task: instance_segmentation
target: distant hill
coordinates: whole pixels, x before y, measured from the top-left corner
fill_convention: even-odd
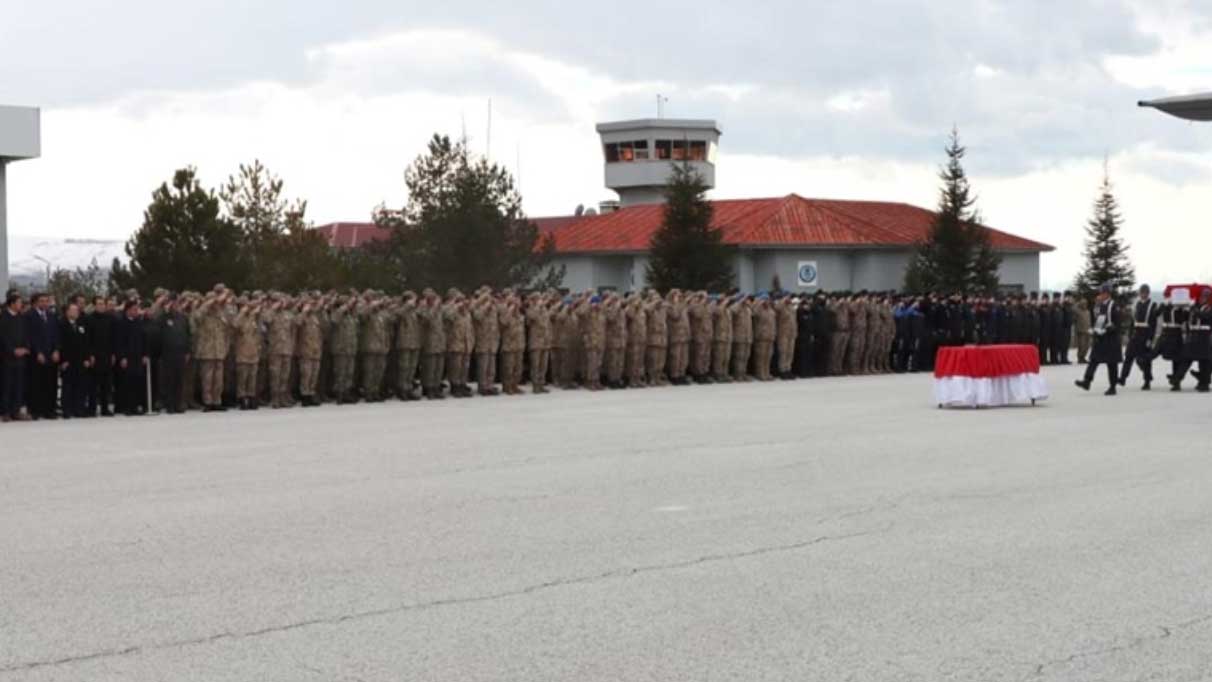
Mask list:
[[[73,270],[77,268],[87,268],[94,260],[103,270],[108,271],[115,257],[125,264],[128,260],[123,250],[125,242],[120,240],[74,239],[17,236],[10,236],[8,242],[10,279],[17,284],[39,285],[45,283],[48,268]]]

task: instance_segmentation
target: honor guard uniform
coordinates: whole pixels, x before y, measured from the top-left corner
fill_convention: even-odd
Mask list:
[[[1116,394],[1116,387],[1118,380],[1116,369],[1122,358],[1122,351],[1119,334],[1119,316],[1117,307],[1111,297],[1111,286],[1103,285],[1100,289],[1093,311],[1093,322],[1091,332],[1094,338],[1094,343],[1084,377],[1074,384],[1088,392],[1099,364],[1106,364],[1110,386],[1104,395],[1112,396]]]
[[[1189,308],[1172,303],[1170,295],[1167,291],[1159,313],[1160,331],[1153,355],[1172,362],[1172,373],[1166,378],[1170,381],[1172,391],[1181,390],[1175,385],[1176,377],[1181,377],[1179,366],[1182,361],[1183,347],[1184,342],[1183,333],[1189,314]]]
[[[1150,289],[1148,285],[1141,285],[1139,292],[1140,297],[1133,307],[1132,329],[1119,380],[1120,386],[1125,386],[1134,362],[1139,366],[1144,378],[1142,390],[1146,391],[1150,390],[1152,379],[1153,344],[1158,316],[1158,308],[1150,296]]]
[[[1200,296],[1200,305],[1190,312],[1183,352],[1183,359],[1180,365],[1176,365],[1171,386],[1178,391],[1186,371],[1193,365],[1197,364],[1198,368],[1193,374],[1197,380],[1196,390],[1200,392],[1208,392],[1210,379],[1212,379],[1212,290],[1204,290]]]

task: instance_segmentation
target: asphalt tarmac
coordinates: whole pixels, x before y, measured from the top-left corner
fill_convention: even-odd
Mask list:
[[[928,375],[867,377],[416,403],[7,425],[0,427],[0,681],[371,681],[972,680],[1195,680],[1212,678],[1212,396],[1125,389],[1115,399],[1073,388],[1073,367],[1046,370],[1054,396],[1037,408],[938,411],[931,402]]]

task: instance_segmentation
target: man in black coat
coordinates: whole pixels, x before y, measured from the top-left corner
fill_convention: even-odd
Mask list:
[[[168,413],[174,414],[184,413],[182,386],[185,370],[191,349],[191,331],[188,318],[179,311],[176,295],[169,294],[162,303],[162,314],[155,320],[158,328],[156,335],[160,343],[159,378],[161,403]]]
[[[1083,379],[1075,382],[1078,387],[1088,391],[1099,364],[1106,364],[1110,386],[1105,395],[1112,396],[1116,394],[1116,386],[1118,382],[1117,367],[1122,360],[1122,350],[1119,333],[1119,314],[1118,309],[1111,297],[1111,286],[1104,284],[1100,289],[1093,309],[1091,330],[1094,340],[1089,362]]]
[[[115,323],[114,334],[114,355],[116,359],[115,373],[119,375],[120,380],[116,406],[124,414],[131,416],[147,412],[145,374],[149,360],[144,332],[144,325],[138,302],[130,299],[124,305],[124,315]]]
[[[1061,298],[1060,303],[1061,317],[1059,337],[1057,341],[1057,350],[1060,364],[1066,365],[1070,364],[1069,355],[1073,335],[1074,315],[1072,296],[1071,292],[1065,292]]]
[[[61,411],[64,419],[86,416],[85,406],[86,374],[91,363],[88,335],[77,303],[70,303],[65,310],[60,329],[60,337],[61,347],[59,361],[61,388]]]
[[[1190,311],[1187,324],[1187,334],[1183,349],[1181,362],[1175,364],[1174,373],[1171,378],[1172,390],[1181,390],[1181,383],[1189,368],[1194,364],[1198,364],[1198,369],[1194,373],[1197,380],[1196,391],[1209,392],[1209,385],[1212,380],[1212,291],[1204,290],[1200,295],[1200,304]]]
[[[1138,300],[1132,308],[1132,325],[1126,354],[1119,378],[1120,385],[1125,387],[1134,361],[1140,367],[1144,380],[1141,390],[1150,391],[1152,377],[1153,350],[1152,346],[1157,327],[1159,308],[1151,299],[1149,286],[1145,284],[1140,287]]]
[[[50,295],[43,293],[36,293],[32,299],[33,305],[26,315],[27,324],[33,361],[29,366],[28,389],[29,412],[34,419],[53,419],[57,417],[56,408],[59,350],[59,320],[50,308],[51,302]]]
[[[4,388],[0,396],[0,421],[29,420],[26,404],[25,390],[27,377],[27,364],[30,351],[30,343],[26,320],[23,314],[23,303],[20,295],[15,292],[6,293],[4,308],[0,312],[0,387]]]
[[[93,303],[93,312],[89,314],[86,326],[89,333],[90,355],[93,359],[86,410],[91,414],[98,414],[107,417],[114,416],[111,407],[113,402],[114,370],[115,365],[113,336],[116,319],[108,299],[103,296],[95,296]]]

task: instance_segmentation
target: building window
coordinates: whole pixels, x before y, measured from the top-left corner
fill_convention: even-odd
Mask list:
[[[630,162],[634,160],[633,146],[633,142],[623,142],[618,144],[619,151],[618,154],[619,158],[618,160],[622,162]]]
[[[619,162],[619,145],[614,143],[605,144],[605,154],[607,163]]]
[[[684,140],[675,140],[672,144],[672,160],[677,161],[681,161],[686,160],[687,156],[686,151],[688,142]]]
[[[634,156],[635,160],[648,160],[649,158],[648,140],[640,140],[633,143]]]
[[[707,158],[707,145],[705,141],[691,141],[689,144],[689,160],[694,161],[705,161]]]
[[[671,159],[671,150],[672,144],[670,140],[656,140],[655,144],[656,160],[667,160]]]

